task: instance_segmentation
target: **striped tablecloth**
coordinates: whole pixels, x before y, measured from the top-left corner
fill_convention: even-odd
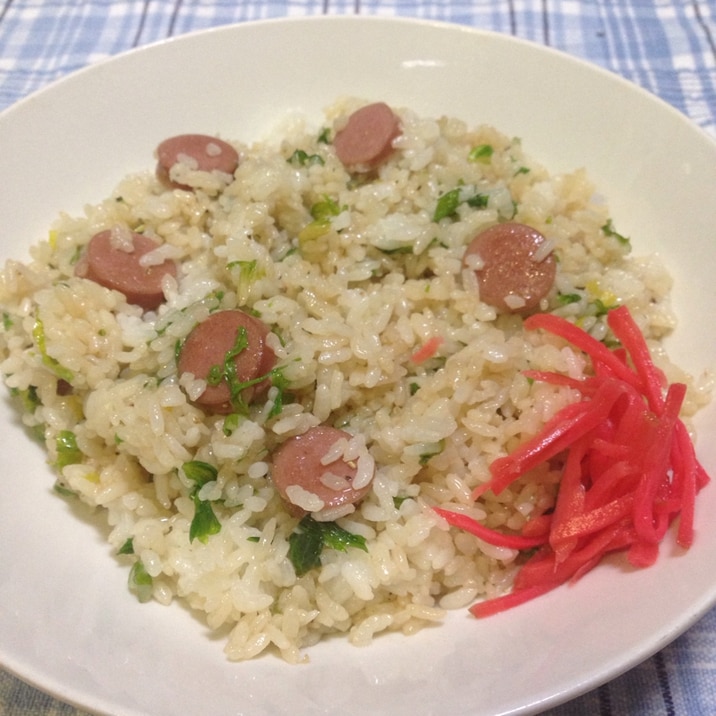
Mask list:
[[[404,16],[452,22],[514,35],[569,52],[627,78],[670,103],[716,139],[716,0],[454,0],[445,2],[420,0],[4,0],[0,2],[0,110],[57,79],[94,62],[135,47],[204,28],[273,17],[337,14]],[[553,716],[655,716],[716,714],[716,611],[711,612],[671,645],[616,680],[549,712]],[[0,715],[73,716],[82,713],[0,671]]]

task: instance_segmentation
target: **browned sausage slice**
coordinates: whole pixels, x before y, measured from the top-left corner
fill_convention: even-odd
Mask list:
[[[380,102],[362,107],[351,114],[345,126],[337,132],[333,143],[337,156],[344,165],[355,169],[368,170],[375,168],[394,152],[392,141],[401,134],[400,120],[386,103]]]
[[[294,513],[317,510],[303,510],[297,506],[291,488],[298,487],[315,496],[324,504],[320,509],[340,507],[344,505],[357,503],[370,491],[371,482],[355,489],[352,484],[357,474],[357,464],[353,461],[348,462],[341,458],[324,464],[322,460],[336,443],[342,439],[350,440],[352,436],[344,431],[329,426],[319,425],[302,434],[290,438],[283,443],[275,453],[272,462],[272,481],[282,498],[291,506]]]
[[[212,370],[219,370],[222,376],[227,358],[234,363],[236,384],[253,380],[269,372],[275,366],[275,355],[265,341],[269,329],[262,321],[238,309],[214,312],[190,332],[180,350],[178,361],[178,374],[189,373],[200,379],[208,379]],[[202,407],[219,414],[231,413],[233,409],[230,384],[224,375],[216,385],[208,385],[195,402]],[[270,385],[267,380],[258,385],[245,388],[241,394],[242,399],[249,402]],[[232,356],[227,354],[234,352],[238,335],[242,327],[246,332],[247,346]]]
[[[191,189],[191,187],[173,182],[169,176],[170,169],[177,163],[182,161],[194,165],[197,170],[209,172],[216,170],[230,175],[234,174],[239,163],[239,156],[237,151],[228,143],[212,136],[200,134],[184,134],[169,138],[160,143],[156,151],[158,161],[156,171],[157,178],[165,185],[172,188]]]
[[[463,261],[464,265],[475,270],[478,281],[481,300],[504,312],[521,313],[535,308],[546,297],[553,286],[556,274],[556,260],[545,237],[534,228],[517,222],[507,222],[492,226],[476,236],[467,247]]]
[[[145,310],[155,310],[164,299],[162,284],[163,278],[167,275],[176,276],[177,268],[174,261],[167,260],[155,265],[143,266],[140,260],[144,255],[157,248],[158,244],[153,239],[138,233],[118,228],[103,231],[92,237],[85,252],[75,267],[75,275],[90,279],[107,288],[117,290],[124,294],[128,302],[140,306]]]

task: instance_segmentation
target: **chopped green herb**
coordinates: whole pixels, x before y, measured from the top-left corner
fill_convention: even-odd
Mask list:
[[[272,417],[280,413],[283,405],[282,401],[284,391],[288,384],[280,368],[275,368],[265,374],[246,381],[240,381],[237,375],[235,359],[240,353],[248,347],[248,331],[243,327],[239,327],[234,344],[225,354],[223,363],[214,365],[209,370],[206,380],[209,385],[218,385],[222,380],[226,380],[230,391],[230,401],[236,412],[245,415],[249,409],[242,397],[243,391],[247,388],[260,383],[268,379],[272,380],[273,385],[279,388],[279,393],[269,416]],[[231,434],[238,424],[238,416],[224,423],[225,434]]]
[[[416,394],[415,393],[419,390],[420,387],[418,383],[414,382],[411,382],[409,386],[409,391],[411,396]]]
[[[322,143],[326,144],[330,143],[330,128],[327,127],[322,129],[317,139],[318,143]]]
[[[293,565],[297,576],[301,576],[316,567],[320,566],[320,556],[324,546],[323,535],[317,530],[302,530],[304,531],[292,533],[289,539],[289,546],[288,557]]]
[[[3,327],[5,331],[10,330],[13,325],[13,321],[9,313],[7,312],[3,312]]]
[[[438,222],[445,218],[449,218],[455,215],[461,202],[461,188],[455,188],[441,195],[438,199],[436,207],[433,216],[433,221]]]
[[[133,538],[129,537],[120,548],[117,553],[119,555],[134,555]]]
[[[49,368],[59,377],[71,383],[74,377],[71,371],[65,368],[55,359],[48,354],[46,348],[46,343],[43,322],[38,318],[35,322],[33,329],[33,338],[42,357],[43,364]]]
[[[19,398],[25,411],[32,413],[42,404],[38,394],[36,386],[31,385],[25,390],[12,389],[11,393]]]
[[[153,580],[146,570],[142,562],[138,560],[132,566],[129,574],[128,585],[131,592],[135,594],[140,602],[146,602],[151,600]]]
[[[516,170],[515,176],[522,174],[527,174],[531,171],[529,167],[524,166],[520,166],[517,171]]]
[[[238,427],[240,423],[243,418],[244,417],[237,413],[231,413],[225,417],[223,425],[223,432],[226,437],[230,436]]]
[[[310,212],[314,220],[326,220],[338,215],[342,212],[337,202],[327,195],[323,195],[323,200],[312,205]]]
[[[616,305],[607,304],[601,298],[596,298],[593,302],[596,309],[595,316],[600,317],[605,315]]]
[[[413,247],[409,245],[404,245],[394,248],[387,248],[377,247],[381,252],[387,255],[400,254],[413,254]]]
[[[278,339],[281,346],[285,347],[286,345],[286,340],[282,332],[278,327],[274,326],[272,332]]]
[[[364,537],[351,533],[341,527],[334,522],[318,522],[308,515],[300,521],[297,530],[289,536],[289,550],[288,555],[298,576],[302,575],[314,568],[320,566],[320,556],[325,547],[341,551],[345,551],[350,547],[361,549],[367,552],[366,542]]]
[[[341,209],[337,202],[325,194],[322,201],[317,202],[311,206],[310,213],[313,220],[300,231],[298,235],[299,245],[305,244],[305,242],[314,240],[324,235],[330,231],[331,227],[331,218],[337,216],[341,213]]]
[[[488,194],[481,193],[477,193],[477,194],[467,199],[466,202],[470,207],[475,208],[485,208],[488,206],[489,198]]]
[[[82,246],[77,246],[74,251],[72,256],[70,260],[70,265],[75,265],[79,260],[83,253],[83,249]]]
[[[342,528],[334,522],[319,523],[314,521],[320,528],[324,538],[325,545],[329,548],[336,550],[345,552],[349,546],[368,552],[367,548],[365,538],[359,535],[353,534]]]
[[[315,153],[310,155],[305,151],[301,149],[296,149],[289,159],[287,161],[295,166],[309,166],[317,164],[320,165],[324,165],[324,160],[320,155]]]
[[[428,446],[428,450],[420,455],[419,461],[421,465],[426,465],[432,457],[441,453],[444,449],[445,443],[444,439],[436,443],[433,443]]]
[[[59,470],[68,465],[81,463],[83,455],[77,444],[75,434],[71,431],[67,430],[63,430],[56,436],[56,447],[58,456],[56,465]]]
[[[190,526],[189,538],[191,543],[194,539],[199,539],[202,543],[206,543],[210,535],[217,534],[221,529],[221,525],[214,512],[210,501],[200,499],[197,494],[204,485],[217,479],[218,471],[216,467],[204,461],[195,460],[186,462],[181,466],[186,477],[193,482],[194,486],[190,493],[195,507],[195,513]]]
[[[305,247],[306,243],[313,241],[328,233],[331,227],[329,220],[325,219],[315,220],[306,225],[299,233],[298,236],[299,246]]]
[[[564,294],[560,293],[557,297],[558,302],[562,305],[567,305],[581,301],[582,297],[580,294],[576,293]]]
[[[407,496],[396,496],[393,498],[393,502],[396,509],[400,509],[400,508],[405,501],[412,498]]]
[[[217,518],[209,501],[200,499],[194,494],[195,513],[190,526],[189,537],[191,543],[195,538],[206,545],[209,536],[219,533],[221,529],[221,524]]]
[[[230,262],[227,264],[227,268],[230,269],[239,268],[239,281],[246,283],[250,283],[264,276],[264,273],[256,259],[249,261],[242,261],[242,260]]]
[[[291,247],[281,256],[276,260],[281,261],[282,261],[292,255],[296,253],[297,253],[298,249],[295,247]]]
[[[235,358],[244,350],[248,347],[248,332],[243,326],[238,329],[234,344],[225,354],[222,365],[215,365],[210,368],[206,380],[209,385],[218,385],[221,381],[225,379],[229,387],[231,404],[236,408],[245,411],[246,407],[241,397],[241,392],[252,382],[243,382],[238,379]]]
[[[79,496],[77,492],[58,483],[55,483],[54,490],[60,495],[64,497],[75,497]]]
[[[247,538],[247,541],[255,543],[259,543],[260,541],[260,537],[258,536],[251,536]]]
[[[607,236],[616,238],[619,243],[626,246],[630,246],[630,239],[616,231],[613,226],[612,219],[609,219],[601,228],[604,234]]]
[[[218,471],[216,467],[204,461],[195,460],[186,462],[182,465],[182,469],[186,477],[190,480],[195,483],[192,493],[193,495],[204,485],[217,479],[218,475]]]
[[[479,192],[471,195],[466,195],[467,187],[459,186],[441,195],[438,199],[436,207],[433,216],[433,221],[438,222],[443,219],[454,217],[457,213],[458,207],[464,202],[472,208],[483,209],[487,207],[490,199],[489,194]]]
[[[286,399],[286,394],[289,383],[283,372],[282,368],[278,367],[273,369],[269,374],[273,386],[277,388],[277,394],[272,407],[269,412],[268,417],[271,418],[275,417],[281,413]]]
[[[468,161],[478,162],[486,164],[489,163],[494,152],[494,148],[488,144],[482,144],[476,146],[468,153]]]

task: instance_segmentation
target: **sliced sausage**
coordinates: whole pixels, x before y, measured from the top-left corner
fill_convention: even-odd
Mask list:
[[[216,170],[232,176],[239,165],[239,156],[237,151],[228,143],[220,139],[207,135],[199,134],[184,134],[169,138],[160,143],[156,151],[158,163],[156,169],[156,176],[164,185],[173,188],[192,190],[189,186],[173,182],[170,178],[169,174],[172,167],[179,162],[185,163],[201,171],[211,172]]]
[[[162,286],[163,278],[167,275],[176,276],[177,268],[174,261],[166,260],[158,264],[142,265],[141,258],[160,246],[154,240],[144,235],[121,228],[115,228],[100,232],[92,237],[85,252],[75,267],[75,275],[90,279],[107,288],[117,290],[124,294],[128,302],[139,306],[146,310],[154,310],[164,301]]]
[[[394,150],[392,141],[401,134],[400,120],[387,104],[380,102],[365,106],[352,113],[344,127],[337,132],[333,143],[337,156],[344,165],[358,171],[367,171],[375,168],[389,157]]]
[[[276,364],[275,354],[265,342],[269,329],[262,321],[238,309],[217,311],[200,323],[189,333],[180,350],[178,361],[178,374],[190,373],[199,379],[208,379],[213,368],[223,376],[216,385],[209,384],[195,402],[200,406],[215,413],[226,414],[234,410],[231,399],[231,386],[223,372],[227,359],[232,362],[235,370],[233,380],[237,384],[253,380],[267,374]],[[248,403],[269,387],[271,383],[267,380],[244,389],[240,398]],[[246,331],[247,346],[232,356],[236,348],[237,338],[241,329]]]
[[[357,463],[339,458],[324,464],[324,459],[335,444],[342,439],[351,440],[352,436],[346,432],[329,426],[319,425],[302,434],[290,438],[283,443],[274,454],[272,461],[272,481],[280,495],[291,507],[293,512],[297,514],[308,511],[319,511],[305,509],[306,502],[296,498],[291,488],[301,488],[320,500],[323,505],[317,509],[334,508],[359,502],[370,491],[371,481],[356,488],[352,484],[357,474]]]
[[[534,228],[517,222],[507,222],[492,226],[476,236],[467,247],[462,264],[475,270],[478,281],[481,300],[504,312],[521,313],[535,308],[546,297],[553,286],[556,274],[556,260],[545,237]]]

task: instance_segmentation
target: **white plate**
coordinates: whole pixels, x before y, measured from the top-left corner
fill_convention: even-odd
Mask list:
[[[585,166],[610,202],[617,227],[632,238],[637,253],[659,251],[668,259],[676,282],[673,298],[682,321],[670,345],[673,357],[695,373],[713,365],[715,345],[716,145],[673,109],[614,76],[559,53],[506,37],[459,27],[413,21],[334,17],[244,24],[182,37],[95,65],[15,105],[0,116],[3,189],[0,193],[0,255],[23,258],[60,209],[75,211],[109,193],[120,176],[151,165],[154,146],[165,136],[184,131],[206,131],[246,139],[258,138],[285,110],[302,109],[315,116],[337,96],[348,94],[410,106],[424,115],[452,114],[474,123],[486,122],[522,139],[528,153],[555,171]],[[362,650],[337,639],[312,648],[309,666],[289,666],[271,657],[237,665],[225,662],[220,641],[180,606],[140,605],[126,590],[127,572],[114,561],[97,522],[51,493],[53,479],[39,447],[30,443],[5,399],[0,405],[2,498],[0,502],[0,664],[22,678],[85,709],[120,716],[132,714],[272,714],[481,714],[532,713],[570,698],[622,672],[673,640],[716,601],[713,555],[716,551],[716,486],[705,489],[698,502],[696,545],[683,556],[668,542],[653,569],[628,572],[610,563],[601,566],[573,587],[561,589],[513,611],[479,622],[460,609],[443,625],[409,638],[391,635]],[[712,406],[700,415],[698,453],[709,470],[716,474],[716,408]]]

